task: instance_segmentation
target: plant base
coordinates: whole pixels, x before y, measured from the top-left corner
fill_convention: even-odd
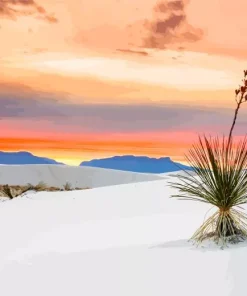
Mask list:
[[[212,240],[218,244],[223,245],[227,245],[228,243],[232,244],[236,244],[243,241],[247,239],[247,216],[242,212],[235,209],[229,209],[231,210],[224,211],[220,210],[210,217],[206,221],[194,234],[190,240],[196,242],[194,243],[199,244],[208,239]]]

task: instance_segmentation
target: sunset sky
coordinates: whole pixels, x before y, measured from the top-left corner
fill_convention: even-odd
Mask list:
[[[222,0],[172,0],[168,1],[144,0],[0,0],[0,151],[29,151],[35,155],[49,157],[68,164],[77,165],[84,160],[125,154],[144,155],[155,157],[170,156],[173,160],[183,162],[186,151],[197,138],[198,134],[222,135],[228,133],[232,121],[235,105],[234,90],[241,82],[243,71],[247,66],[247,24],[246,20],[247,0],[228,1]],[[239,136],[246,134],[247,118],[247,104],[241,108],[234,135]]]

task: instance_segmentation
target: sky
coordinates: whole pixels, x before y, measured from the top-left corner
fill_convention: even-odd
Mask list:
[[[226,1],[222,0],[166,0],[162,1],[152,0],[89,0],[0,0],[0,151],[28,151],[39,156],[49,157],[71,165],[77,165],[84,160],[108,157],[115,155],[146,155],[152,157],[162,157],[169,156],[176,161],[185,162],[184,155],[200,135],[227,135],[231,125],[236,105],[234,91],[241,82],[247,62],[246,16],[247,4],[245,0]],[[242,105],[234,134],[239,138],[246,133],[247,106]]]

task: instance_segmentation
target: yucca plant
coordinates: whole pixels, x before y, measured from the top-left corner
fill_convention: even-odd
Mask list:
[[[244,71],[244,85],[235,91],[237,106],[235,112],[233,121],[228,138],[219,139],[219,137],[213,138],[199,137],[199,142],[193,145],[185,157],[188,163],[193,168],[195,175],[186,171],[186,175],[178,175],[179,182],[169,182],[172,187],[178,189],[178,194],[170,196],[186,200],[199,201],[213,205],[217,210],[211,217],[207,219],[199,229],[194,234],[191,239],[197,243],[199,243],[208,238],[212,238],[217,242],[221,242],[225,245],[228,242],[238,242],[247,238],[247,217],[240,205],[247,203],[247,139],[246,137],[233,146],[232,132],[235,125],[240,105],[247,100],[247,82],[245,78],[247,75],[247,71]]]
[[[181,199],[198,201],[211,204],[217,208],[216,213],[209,218],[195,233],[191,239],[199,243],[205,239],[211,237],[218,241],[225,243],[228,241],[237,241],[241,239],[247,238],[247,217],[239,206],[247,202],[247,145],[247,138],[241,141],[234,148],[231,140],[229,144],[227,139],[223,138],[222,143],[217,137],[214,139],[205,137],[199,137],[199,143],[192,146],[186,158],[188,162],[194,170],[195,174],[178,175],[180,182],[170,182],[171,186],[179,190],[178,194],[171,197],[178,197]]]

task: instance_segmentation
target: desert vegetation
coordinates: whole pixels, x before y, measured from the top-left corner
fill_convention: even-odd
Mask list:
[[[63,187],[65,191],[69,191],[73,190],[72,187],[71,183],[67,182],[63,185]]]
[[[0,185],[0,197],[6,197],[10,199],[12,199],[22,195],[23,194],[29,191],[41,192],[42,191],[52,192],[59,191],[66,191],[79,190],[90,189],[87,187],[82,187],[84,188],[77,187],[73,188],[71,184],[68,182],[65,183],[61,189],[61,187],[49,186],[47,185],[42,181],[35,185],[28,183],[29,184],[23,186],[19,185],[10,185],[6,184],[4,185]]]
[[[233,120],[228,137],[219,138],[218,136],[214,138],[213,137],[199,136],[199,142],[193,145],[185,157],[190,166],[194,169],[195,175],[187,172],[187,174],[178,176],[178,182],[170,182],[171,187],[178,189],[178,193],[170,197],[176,197],[185,200],[197,201],[211,204],[216,210],[214,214],[206,220],[198,230],[192,236],[191,240],[198,244],[207,239],[212,239],[217,243],[221,243],[223,247],[228,243],[237,243],[247,238],[247,216],[241,206],[247,202],[247,139],[246,137],[238,142],[234,143],[232,134],[241,104],[247,101],[247,72],[245,69],[244,74],[243,85],[235,90],[235,98],[237,105],[235,111]]]

